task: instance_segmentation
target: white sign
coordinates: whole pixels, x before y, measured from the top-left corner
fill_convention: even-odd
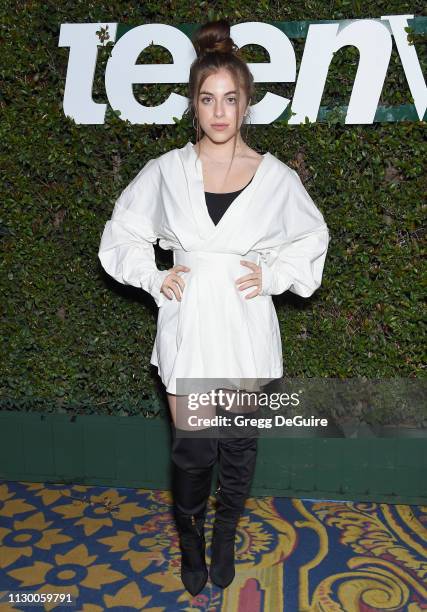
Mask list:
[[[297,78],[295,53],[289,38],[276,26],[260,22],[239,23],[231,27],[231,36],[239,47],[250,44],[263,46],[269,54],[270,63],[248,63],[256,83],[296,82],[291,108],[294,114],[289,120],[289,124],[300,124],[307,117],[312,124],[316,121],[330,65],[334,53],[347,44],[359,50],[359,63],[345,119],[345,124],[369,124],[373,122],[390,61],[393,35],[419,119],[422,120],[427,106],[427,89],[415,48],[408,43],[405,28],[414,15],[389,15],[376,19],[366,19],[310,24],[299,72]],[[144,106],[134,98],[132,86],[139,83],[187,83],[190,66],[196,55],[190,39],[176,27],[163,24],[144,24],[131,29],[115,43],[105,71],[105,84],[108,101],[113,109],[120,111],[120,118],[135,124],[174,124],[173,117],[180,118],[188,105],[188,99],[184,96],[173,93],[160,105],[153,107]],[[59,46],[70,48],[63,103],[64,113],[80,124],[104,124],[107,104],[93,102],[92,90],[97,58],[98,46],[102,46],[97,31],[108,26],[111,41],[115,42],[118,23],[61,24]],[[282,115],[291,100],[268,91],[262,100],[251,107],[251,124],[270,124]],[[136,63],[138,55],[151,44],[164,47],[172,54],[173,64],[140,65]]]

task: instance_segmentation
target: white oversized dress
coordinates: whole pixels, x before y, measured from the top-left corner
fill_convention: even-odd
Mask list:
[[[180,395],[201,389],[194,381],[203,381],[202,390],[219,388],[213,380],[229,381],[234,388],[245,388],[244,380],[271,380],[283,377],[282,343],[276,311],[271,296],[287,290],[307,298],[320,286],[329,242],[329,233],[324,218],[305,189],[297,173],[269,152],[264,155],[251,182],[234,200],[215,226],[206,207],[201,161],[190,141],[184,147],[172,150],[148,162],[122,192],[103,231],[98,256],[104,269],[120,283],[136,286],[150,293],[158,306],[157,332],[151,356],[167,392]],[[158,238],[160,248],[172,250],[174,263],[189,266],[190,272],[179,272],[185,283],[181,303],[174,297],[170,300],[159,290],[169,270],[157,270],[153,246]],[[239,291],[236,280],[252,271],[239,260],[253,261],[262,267],[262,293],[250,299],[244,299],[255,287]]]

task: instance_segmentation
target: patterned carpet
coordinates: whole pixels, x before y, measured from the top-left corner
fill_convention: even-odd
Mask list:
[[[231,586],[223,591],[208,582],[203,592],[194,598],[184,590],[179,578],[179,553],[177,536],[171,514],[171,500],[169,492],[84,486],[0,481],[0,599],[5,591],[62,594],[71,594],[74,603],[70,607],[53,603],[40,605],[37,609],[78,610],[85,612],[140,610],[151,612],[190,610],[257,612],[261,611],[318,612],[360,612],[395,611],[416,612],[427,609],[427,506],[415,506],[304,500],[268,497],[250,499],[239,525],[237,552],[236,578]],[[213,513],[213,496],[210,501],[206,530],[208,544],[211,536]],[[27,610],[36,608],[0,603],[0,610]]]

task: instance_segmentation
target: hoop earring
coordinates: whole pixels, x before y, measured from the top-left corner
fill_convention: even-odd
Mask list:
[[[192,125],[193,123],[193,128],[196,129],[197,129],[195,125],[194,124],[194,119],[197,117],[193,116]]]

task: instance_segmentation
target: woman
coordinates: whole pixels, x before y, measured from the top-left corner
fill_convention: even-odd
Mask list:
[[[189,426],[187,402],[190,393],[212,389],[261,388],[261,382],[283,377],[282,347],[278,322],[271,296],[288,290],[307,298],[320,286],[330,236],[323,217],[312,201],[295,171],[268,152],[262,156],[245,144],[240,129],[254,92],[253,77],[230,37],[230,25],[224,20],[204,24],[193,39],[197,55],[190,69],[189,98],[197,140],[149,161],[122,193],[104,230],[98,255],[105,270],[119,282],[140,287],[152,294],[158,307],[157,333],[151,357],[165,386],[173,422],[172,483],[175,517],[182,552],[181,578],[188,591],[194,595],[201,591],[208,578],[205,556],[204,524],[214,465],[218,460],[219,484],[209,572],[212,581],[224,589],[234,579],[234,549],[236,528],[251,486],[256,458],[256,436],[218,436],[215,428],[209,426],[202,437],[187,433],[207,426]],[[153,246],[158,238],[161,248],[173,250],[174,266],[168,270],[157,270]],[[197,410],[198,417],[215,414],[214,403]]]

